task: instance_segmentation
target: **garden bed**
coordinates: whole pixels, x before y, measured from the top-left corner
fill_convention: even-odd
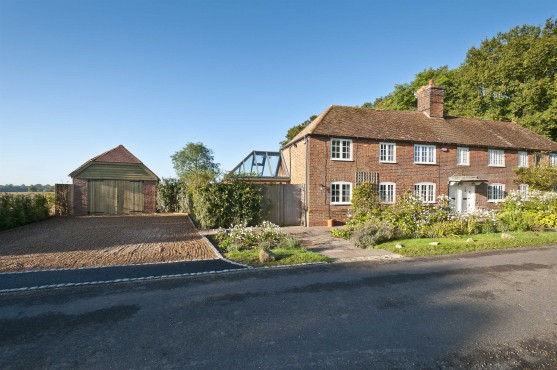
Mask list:
[[[330,262],[330,258],[314,252],[309,251],[301,247],[299,241],[283,233],[278,226],[268,222],[264,222],[256,227],[237,227],[227,230],[221,230],[215,235],[207,235],[207,237],[225,258],[240,263],[256,267],[267,266],[290,265],[321,262]],[[269,251],[275,256],[275,260],[264,262],[260,261],[260,254],[261,248]]]

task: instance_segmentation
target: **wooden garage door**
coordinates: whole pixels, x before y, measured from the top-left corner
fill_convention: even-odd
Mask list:
[[[143,212],[144,201],[143,188],[143,181],[107,180],[90,180],[88,186],[89,214],[123,214]]]

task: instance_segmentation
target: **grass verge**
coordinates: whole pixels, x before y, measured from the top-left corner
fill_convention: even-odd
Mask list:
[[[250,250],[234,251],[223,253],[224,257],[233,261],[253,266],[267,266],[290,265],[317,262],[330,262],[330,258],[311,251],[306,250],[302,248],[290,249],[275,248],[271,250],[277,257],[276,261],[263,264],[259,261],[259,250]]]
[[[219,251],[224,257],[232,261],[256,267],[271,266],[290,265],[319,262],[330,262],[330,258],[314,252],[312,252],[302,248],[275,248],[271,250],[277,257],[276,261],[265,263],[261,263],[259,260],[259,250],[255,249],[229,252],[220,248],[216,239],[212,236],[206,236],[209,240]]]
[[[500,233],[474,235],[449,238],[431,238],[411,239],[395,240],[375,246],[407,257],[465,253],[477,251],[545,245],[557,244],[557,232],[543,232],[509,232],[515,237],[511,239],[502,239]],[[404,248],[398,249],[394,246],[400,243]],[[475,239],[473,243],[465,241],[469,238]],[[439,242],[439,245],[430,245],[431,242]]]

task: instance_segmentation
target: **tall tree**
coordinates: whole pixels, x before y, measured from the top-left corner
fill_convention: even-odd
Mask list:
[[[219,171],[219,164],[214,162],[213,151],[205,146],[201,143],[193,143],[189,142],[182,149],[178,151],[173,155],[171,157],[174,168],[179,178],[185,180],[188,185],[194,187],[207,183],[215,179]]]
[[[303,122],[290,128],[287,132],[285,136],[285,140],[284,140],[280,142],[280,146],[282,147],[288,143],[291,140],[314,120],[318,117],[317,115],[313,115]]]
[[[501,120],[511,120],[553,139],[557,139],[557,82],[555,78],[557,71],[557,20],[548,19],[544,27],[525,25],[516,27],[505,33],[500,33],[493,38],[484,40],[478,48],[472,47],[467,53],[465,62],[456,71],[459,77],[453,98],[453,107],[458,111],[459,115]]]

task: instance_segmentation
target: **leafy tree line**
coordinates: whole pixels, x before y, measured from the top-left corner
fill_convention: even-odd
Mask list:
[[[414,94],[418,88],[424,85],[432,78],[437,85],[445,85],[445,111],[447,115],[500,120],[511,120],[552,139],[557,139],[557,82],[555,78],[557,71],[557,20],[549,18],[543,26],[524,25],[515,27],[508,31],[499,33],[494,37],[484,40],[479,47],[470,48],[462,65],[453,69],[443,66],[435,69],[430,68],[418,73],[412,82],[395,85],[394,91],[383,97],[378,98],[372,103],[366,103],[362,106],[389,110],[415,110],[417,103]]]
[[[446,66],[435,68],[429,68],[417,73],[413,81],[395,85],[392,92],[371,102],[364,103],[362,107],[389,110],[416,111],[417,103],[415,92],[432,78],[437,85],[445,86],[445,114],[454,116],[509,121],[513,121],[553,140],[557,140],[557,82],[555,78],[557,71],[557,20],[549,18],[543,26],[521,25],[482,41],[479,47],[470,47],[463,62],[458,68],[450,69]],[[312,116],[307,120],[290,128],[280,145],[283,146],[294,137],[317,116]]]
[[[4,185],[0,185],[0,192],[54,192],[54,186],[48,184],[42,185],[44,184],[38,184],[24,185],[26,184],[19,185],[8,184]]]

